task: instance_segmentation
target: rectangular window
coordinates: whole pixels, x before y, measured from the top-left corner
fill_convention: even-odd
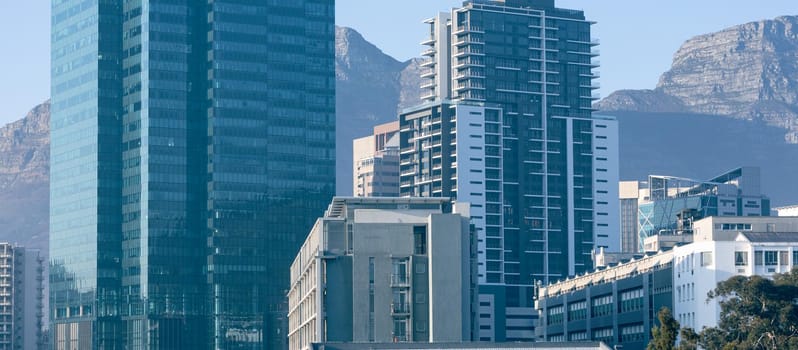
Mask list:
[[[762,266],[764,265],[763,252],[761,251],[755,251],[755,265],[758,266]]]
[[[787,251],[779,251],[779,265],[782,266],[786,266],[789,264],[788,260],[789,252]]]
[[[765,251],[764,253],[765,266],[776,266],[778,263],[778,252],[776,251]]]
[[[701,255],[701,266],[708,266],[712,265],[712,252],[702,252]]]
[[[414,255],[427,255],[427,233],[426,226],[414,226],[413,231],[414,229]]]
[[[748,252],[744,252],[739,251],[735,252],[735,266],[748,266]]]

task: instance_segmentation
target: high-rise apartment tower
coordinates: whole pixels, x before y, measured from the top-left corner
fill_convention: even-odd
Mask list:
[[[464,6],[428,19],[430,37],[422,43],[429,48],[423,52],[424,103],[400,114],[400,192],[402,196],[453,197],[458,201],[471,203],[471,217],[478,233],[479,323],[479,341],[521,341],[534,339],[534,322],[537,315],[533,304],[534,286],[538,283],[547,283],[592,269],[591,252],[598,246],[613,252],[619,250],[617,186],[618,174],[617,123],[613,118],[594,116],[593,112],[596,45],[590,34],[590,24],[581,11],[556,8],[553,0],[516,0],[496,1],[475,0],[464,2]]]

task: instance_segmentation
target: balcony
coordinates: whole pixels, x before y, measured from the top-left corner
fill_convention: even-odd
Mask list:
[[[394,287],[409,287],[410,283],[409,276],[406,274],[392,274],[391,277],[391,286]]]
[[[429,60],[425,60],[418,66],[423,67],[431,67],[435,65],[436,63],[436,61],[432,59],[427,59]]]
[[[408,303],[392,303],[391,306],[391,314],[394,315],[406,315],[411,313],[410,304]]]
[[[432,48],[426,50],[421,53],[422,56],[427,56],[431,57],[436,55],[437,51],[436,49]]]

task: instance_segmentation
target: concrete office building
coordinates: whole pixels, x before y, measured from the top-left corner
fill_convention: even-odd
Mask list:
[[[419,349],[442,350],[446,349],[459,350],[469,350],[473,349],[494,350],[504,349],[513,350],[612,350],[606,344],[599,342],[574,342],[552,343],[528,343],[517,342],[513,343],[407,343],[397,344],[389,343],[375,344],[353,343],[332,343],[314,344],[312,350],[414,350]]]
[[[18,350],[36,350],[45,348],[43,329],[43,321],[44,259],[37,250],[32,250],[6,243],[0,243],[0,349]]]
[[[627,181],[620,183],[621,194],[620,198],[621,210],[622,243],[625,252],[638,252],[645,251],[643,245],[646,238],[655,235],[662,234],[667,235],[689,233],[693,222],[702,218],[712,216],[771,216],[770,199],[761,193],[760,172],[759,167],[742,167],[734,169],[705,181],[671,176],[650,175],[647,182]],[[637,238],[634,237],[635,228],[631,224],[636,221]],[[637,212],[633,210],[636,202]],[[637,250],[630,251],[635,245]]]
[[[213,0],[127,1],[52,0],[52,87],[50,202],[50,303],[53,341],[58,349],[281,349],[286,347],[285,291],[288,287],[290,263],[318,213],[326,207],[335,192],[335,123],[334,0],[254,1]]]
[[[531,301],[535,281],[547,282],[592,269],[591,253],[598,245],[619,251],[617,185],[618,173],[617,126],[614,119],[593,116],[595,52],[589,23],[582,12],[556,8],[552,0],[518,0],[496,1],[465,1],[462,7],[426,20],[431,34],[422,44],[429,46],[423,53],[423,104],[403,111],[400,116],[400,192],[402,196],[452,197],[471,204],[471,215],[477,230],[480,291],[480,341],[522,341],[534,339],[534,320],[537,316]]]
[[[624,349],[644,349],[651,339],[650,329],[655,326],[656,314],[661,307],[667,307],[673,310],[673,269],[674,251],[666,251],[640,256],[632,260],[602,268],[597,271],[574,277],[539,288],[536,304],[540,314],[539,324],[536,331],[540,341],[569,341],[590,340],[601,341],[611,346],[622,345]]]
[[[336,342],[375,343],[408,342],[460,342],[473,340],[476,333],[476,281],[475,242],[469,222],[468,203],[454,204],[443,198],[334,198],[323,218],[319,218],[291,266],[291,287],[288,293],[289,307],[289,342],[291,350],[312,350],[312,343]]]
[[[389,123],[375,126],[373,134],[353,141],[353,196],[358,197],[399,197],[399,121]]]
[[[585,337],[615,345],[623,345],[625,349],[643,349],[650,338],[650,330],[660,306],[668,306],[682,326],[696,330],[717,326],[720,315],[720,307],[717,300],[707,302],[707,294],[721,282],[735,276],[772,276],[777,273],[786,273],[798,265],[798,217],[785,217],[730,216],[705,218],[694,222],[691,233],[684,236],[689,243],[677,244],[670,250],[651,253],[580,276],[539,288],[537,304],[541,314],[541,323],[537,330],[541,340],[554,341]]]

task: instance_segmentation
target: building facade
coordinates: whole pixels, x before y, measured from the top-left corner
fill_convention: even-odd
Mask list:
[[[317,221],[291,267],[291,288],[288,293],[289,305],[289,341],[291,350],[313,350],[312,343],[336,342],[374,343],[419,342],[457,342],[474,340],[476,330],[476,280],[475,241],[468,219],[468,204],[451,204],[447,198],[344,198],[336,197],[322,218]]]
[[[353,196],[358,197],[399,197],[399,123],[397,121],[375,126],[373,134],[353,141]]]
[[[650,175],[647,182],[628,181],[620,183],[623,190],[621,217],[625,247],[630,248],[636,241],[638,253],[644,250],[643,244],[646,238],[659,234],[670,235],[690,232],[693,222],[705,217],[716,216],[771,216],[770,198],[761,193],[760,170],[756,167],[740,167],[705,181],[669,176]],[[631,223],[637,220],[637,240],[630,238],[632,232]],[[635,201],[637,205],[637,213],[631,209]],[[638,197],[634,200],[635,187],[637,187]]]
[[[651,338],[650,329],[656,325],[656,316],[659,309],[666,306],[673,311],[673,267],[674,255],[673,250],[636,257],[630,261],[608,266],[596,271],[571,278],[539,288],[536,304],[540,312],[540,323],[536,329],[540,342],[578,341],[593,340],[602,342],[612,346],[621,346],[625,349],[645,349]]]
[[[621,181],[619,184],[619,209],[620,225],[621,247],[621,252],[628,253],[635,253],[640,251],[640,247],[638,229],[639,224],[638,211],[638,207],[641,195],[641,183],[638,181]]]
[[[37,250],[27,249],[7,243],[0,243],[0,349],[17,350],[36,350],[45,348],[45,338],[43,332],[43,321],[44,259]]]
[[[756,275],[770,277],[777,273],[787,273],[798,265],[798,217],[725,216],[705,218],[694,222],[691,234],[684,235],[684,241],[668,250],[651,253],[580,276],[539,288],[537,304],[541,314],[541,322],[537,330],[541,341],[561,341],[563,337],[567,339],[587,337],[593,340],[600,340],[611,345],[621,345],[626,349],[644,349],[651,337],[650,330],[655,324],[656,312],[662,307],[668,307],[681,326],[699,331],[706,327],[718,326],[721,311],[718,300],[707,300],[707,295],[721,282],[735,276],[749,276]]]
[[[453,197],[458,201],[472,203],[471,216],[477,230],[480,291],[480,341],[533,341],[536,312],[531,302],[535,281],[547,282],[592,269],[591,251],[598,246],[619,250],[617,187],[617,125],[613,119],[593,116],[595,51],[596,42],[590,38],[590,24],[582,12],[556,8],[553,1],[538,0],[466,1],[461,7],[427,20],[431,35],[422,43],[428,47],[423,53],[423,103],[400,113],[400,192],[402,196]]]
[[[605,344],[600,342],[572,342],[550,343],[524,343],[520,342],[510,343],[498,343],[494,344],[482,343],[427,343],[395,344],[391,343],[375,344],[333,343],[314,344],[312,350],[371,350],[375,349],[388,350],[404,350],[427,349],[441,350],[445,349],[460,350],[482,349],[489,350],[507,349],[518,350],[608,350],[612,349]]]
[[[720,315],[720,306],[717,300],[707,303],[706,299],[707,293],[716,288],[718,283],[735,276],[750,276],[755,275],[772,277],[776,273],[786,273],[798,266],[798,218],[792,217],[711,217],[696,222],[694,226],[693,243],[674,247],[674,317],[683,326],[696,330],[717,326]]]
[[[285,299],[290,261],[319,212],[323,210],[334,193],[335,106],[334,45],[334,1],[328,0],[247,3],[222,0],[206,2],[179,0],[87,1],[69,0],[52,3],[52,77],[50,247],[50,299],[53,342],[58,349],[284,348],[285,344]]]

